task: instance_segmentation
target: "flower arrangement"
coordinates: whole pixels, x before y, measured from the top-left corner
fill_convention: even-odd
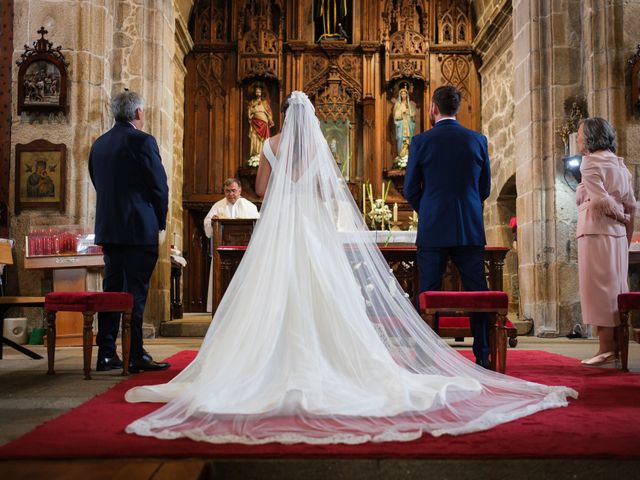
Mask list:
[[[391,182],[387,182],[386,187],[383,181],[382,188],[382,198],[374,199],[372,187],[371,183],[365,183],[363,186],[363,190],[369,198],[370,208],[369,212],[364,212],[365,204],[363,200],[363,211],[369,219],[372,228],[377,230],[377,226],[380,225],[380,229],[383,230],[389,227],[389,222],[392,218],[393,215],[391,210],[387,204],[386,206],[386,200],[390,188]]]
[[[398,156],[394,159],[393,166],[394,168],[399,169],[406,169],[408,161],[408,155],[401,156],[403,157]]]
[[[247,166],[250,168],[257,168],[259,165],[260,159],[260,155],[254,155],[250,157],[247,162]]]
[[[374,225],[377,224],[381,224],[383,230],[386,222],[388,224],[392,217],[392,213],[389,207],[385,204],[383,199],[375,199],[369,212],[368,215]]]

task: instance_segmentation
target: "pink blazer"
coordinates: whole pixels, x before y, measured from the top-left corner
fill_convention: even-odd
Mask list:
[[[578,185],[576,193],[576,201],[579,209],[576,236],[595,234],[618,236],[624,236],[628,234],[628,227],[633,229],[633,216],[635,212],[635,198],[633,192],[631,174],[624,164],[623,159],[608,151],[598,151],[583,157],[581,165],[582,182]]]

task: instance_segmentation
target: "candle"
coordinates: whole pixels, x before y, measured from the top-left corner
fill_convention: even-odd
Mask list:
[[[394,203],[393,208],[393,221],[396,222],[398,221],[398,204],[396,203]]]
[[[366,183],[363,182],[362,189],[362,209],[363,217],[366,213]]]

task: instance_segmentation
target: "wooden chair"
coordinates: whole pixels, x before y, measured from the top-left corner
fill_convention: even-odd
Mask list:
[[[42,356],[6,338],[2,334],[4,330],[4,319],[8,310],[15,307],[37,307],[42,308],[44,305],[44,297],[32,296],[5,296],[5,286],[0,276],[0,335],[2,335],[2,340],[0,343],[0,359],[3,359],[3,345],[7,345],[16,350],[34,359],[42,359]],[[12,242],[5,239],[0,239],[0,264],[5,265],[14,265],[12,246]]]
[[[45,309],[47,320],[47,335],[48,375],[55,374],[54,368],[56,332],[56,313],[60,311],[69,311],[82,312],[84,318],[83,333],[83,350],[85,379],[91,379],[91,362],[93,338],[92,330],[94,314],[98,312],[122,312],[122,334],[123,376],[128,374],[131,337],[131,313],[133,305],[133,297],[130,293],[118,292],[52,292],[45,296]]]
[[[420,308],[424,313],[427,321],[433,329],[435,325],[435,315],[442,312],[482,312],[491,314],[492,318],[489,328],[491,369],[502,373],[506,372],[506,349],[507,345],[506,316],[508,309],[508,297],[506,293],[499,291],[428,291],[420,294]]]

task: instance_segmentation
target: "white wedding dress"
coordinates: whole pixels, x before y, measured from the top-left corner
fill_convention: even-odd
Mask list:
[[[215,443],[230,442],[257,444],[269,442],[342,443],[412,440],[427,432],[435,436],[480,431],[544,409],[567,405],[567,396],[578,397],[570,388],[541,385],[490,372],[475,365],[450,348],[423,321],[400,287],[370,235],[324,139],[312,105],[304,93],[294,92],[290,97],[277,156],[266,141],[264,152],[272,167],[267,194],[248,249],[216,313],[198,355],[191,364],[167,384],[138,387],[126,392],[128,402],[162,402],[167,404],[127,426],[126,432],[166,439],[182,437]]]

